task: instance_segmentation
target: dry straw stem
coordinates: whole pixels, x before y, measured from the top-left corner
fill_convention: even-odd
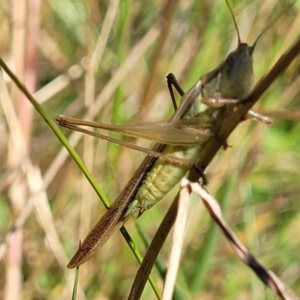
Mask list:
[[[173,296],[178,271],[180,263],[181,254],[183,249],[184,239],[188,215],[189,201],[190,189],[186,183],[185,185],[181,185],[179,200],[178,205],[178,209],[172,237],[172,246],[170,250],[170,253],[168,265],[168,269],[165,280],[162,298],[164,300],[171,300]]]

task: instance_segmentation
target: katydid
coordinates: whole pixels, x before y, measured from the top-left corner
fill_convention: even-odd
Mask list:
[[[122,226],[135,211],[140,215],[159,201],[168,193],[193,166],[194,162],[200,157],[208,138],[220,138],[214,135],[214,120],[227,109],[228,105],[237,105],[249,92],[253,84],[253,61],[252,54],[258,40],[267,29],[277,21],[278,17],[268,26],[259,35],[252,46],[241,42],[239,33],[235,19],[227,0],[226,0],[236,29],[238,40],[238,46],[218,67],[201,77],[199,81],[186,93],[182,97],[180,105],[169,122],[125,126],[119,125],[104,124],[70,118],[63,116],[58,116],[57,121],[62,126],[121,144],[125,144],[108,137],[79,127],[86,126],[120,132],[125,135],[149,139],[162,144],[156,144],[152,150],[143,151],[149,154],[138,169],[124,189],[83,241],[78,250],[69,263],[67,268],[73,268],[82,264],[92,257],[99,247],[117,230]],[[255,112],[249,111],[248,115],[260,118]],[[143,150],[136,146],[125,145],[138,150]],[[265,122],[269,122],[268,118],[261,118]],[[227,142],[220,139],[221,144]]]

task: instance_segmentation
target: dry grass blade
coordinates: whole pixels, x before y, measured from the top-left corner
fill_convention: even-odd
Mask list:
[[[186,185],[182,185],[180,191],[179,201],[178,206],[178,210],[174,228],[174,232],[172,238],[172,245],[168,264],[168,268],[165,281],[162,298],[164,300],[171,300],[173,296],[174,289],[176,284],[177,273],[179,268],[180,260],[184,242],[185,231],[186,227],[188,212],[189,202],[190,188]]]
[[[250,252],[242,243],[234,233],[228,224],[223,217],[221,208],[217,200],[210,195],[199,183],[193,183],[189,182],[184,184],[189,184],[193,192],[195,192],[203,201],[205,206],[209,212],[212,218],[220,228],[224,235],[243,262],[250,267],[263,282],[276,294],[283,299],[290,300],[295,300],[299,299],[274,273],[268,270],[257,261],[257,260]]]

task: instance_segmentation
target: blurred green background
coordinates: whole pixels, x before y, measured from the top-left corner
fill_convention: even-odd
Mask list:
[[[166,84],[166,74],[173,72],[185,90],[191,87],[201,76],[216,67],[237,44],[236,33],[225,1],[159,1],[120,1],[14,0],[0,3],[1,56],[42,105],[53,120],[59,114],[80,118],[90,109],[97,121],[121,124],[166,121],[173,112]],[[14,110],[8,110],[9,105],[2,100],[0,108],[0,243],[0,298],[13,299],[70,299],[75,271],[66,269],[66,264],[76,250],[79,239],[83,239],[105,209],[71,158],[61,153],[61,145],[45,123],[7,78]],[[258,102],[256,109],[262,111],[286,110],[294,113],[288,119],[274,117],[274,122],[270,127],[254,121],[243,122],[228,140],[230,147],[220,152],[207,170],[208,190],[221,202],[226,219],[234,231],[261,263],[274,272],[300,296],[300,201],[300,157],[299,150],[300,138],[297,112],[300,104],[299,56],[294,62]],[[189,218],[178,283],[184,299],[276,299],[237,257],[225,239],[212,223],[200,200],[191,196]],[[121,235],[117,233],[80,269],[78,299],[126,299],[138,267],[137,263]],[[88,137],[79,140],[76,149],[112,203],[143,158],[144,154]],[[255,81],[263,76],[299,35],[300,23],[300,1],[296,2],[260,40],[254,54]],[[267,0],[263,1],[230,1],[237,21],[242,40],[251,44],[266,25],[286,7],[288,1]],[[176,193],[176,190],[137,221],[151,239]],[[130,220],[126,226],[141,252],[147,251],[138,236],[134,221]],[[168,240],[159,257],[167,263],[170,244]],[[30,195],[44,184],[47,190],[34,200]],[[155,299],[153,291],[147,286],[141,299]],[[144,147],[150,147],[150,142],[127,139]],[[163,283],[155,269],[153,274],[160,288]],[[19,224],[22,228],[10,235],[11,229]],[[63,130],[68,137],[71,132]]]

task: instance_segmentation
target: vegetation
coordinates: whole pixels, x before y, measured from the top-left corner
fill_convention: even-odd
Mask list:
[[[48,116],[53,120],[59,114],[111,123],[128,124],[167,120],[173,112],[165,78],[168,73],[173,72],[185,90],[189,89],[201,76],[216,67],[236,45],[236,33],[225,1],[94,1],[49,0],[40,2],[29,0],[26,10],[22,3],[15,0],[0,6],[1,56],[42,105]],[[23,299],[71,299],[75,272],[65,267],[84,237],[104,212],[105,208],[71,157],[66,154],[57,138],[19,90],[7,80],[12,102],[5,102],[6,97],[1,94],[0,191],[0,290],[10,300],[22,292]],[[254,121],[243,122],[227,141],[231,147],[220,151],[206,172],[208,182],[207,189],[219,199],[226,219],[234,231],[261,263],[280,277],[296,294],[300,295],[299,263],[300,227],[299,181],[300,171],[298,108],[299,104],[299,56],[268,90],[257,104],[256,110],[275,113],[274,122],[270,127]],[[273,295],[237,257],[222,234],[218,231],[198,198],[191,196],[189,219],[177,286],[184,299],[273,299]],[[79,269],[78,298],[95,299],[126,299],[139,265],[121,236],[118,232],[102,247],[94,257]],[[82,137],[77,140],[75,148],[107,197],[112,202],[143,159],[144,154],[89,137]],[[299,0],[260,40],[254,53],[254,64],[256,81],[263,76],[299,35]],[[266,25],[286,7],[285,1],[230,1],[237,20],[242,40],[251,44]],[[146,247],[135,226],[135,221],[151,239],[175,195],[177,189],[137,220],[129,220],[126,227],[141,253],[145,253]],[[161,252],[160,258],[166,265],[171,243],[169,239]],[[142,299],[157,299],[149,284],[145,289]],[[160,289],[164,282],[155,268],[152,274]],[[150,148],[150,142],[129,140],[142,146]],[[45,192],[32,197],[44,184]],[[279,119],[279,110],[289,111]],[[72,132],[62,130],[68,137]]]

